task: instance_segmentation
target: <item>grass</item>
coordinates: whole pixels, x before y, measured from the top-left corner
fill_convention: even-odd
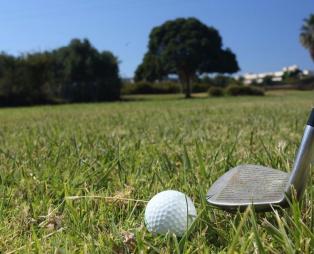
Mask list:
[[[266,165],[286,171],[290,170],[310,110],[314,103],[314,92],[270,92],[266,97],[210,98],[199,98],[186,101],[174,96],[161,96],[130,102],[33,107],[0,110],[0,253],[126,253],[130,252],[159,253],[312,253],[314,246],[313,172],[301,203],[294,201],[290,209],[256,214],[250,208],[244,213],[230,214],[208,206],[205,199],[206,191],[216,179],[230,168],[240,163],[250,163]],[[146,203],[154,194],[167,189],[175,189],[186,193],[194,202],[199,215],[188,235],[180,239],[170,235],[153,237],[145,228],[143,218]]]

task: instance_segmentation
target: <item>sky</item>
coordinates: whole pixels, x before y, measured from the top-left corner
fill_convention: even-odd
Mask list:
[[[0,51],[15,55],[30,52],[49,50],[66,45],[74,38],[88,38],[98,50],[109,50],[119,59],[120,76],[125,77],[132,77],[136,68],[140,64],[147,49],[148,37],[152,28],[179,17],[195,17],[207,25],[215,27],[220,33],[223,40],[224,47],[229,47],[236,54],[241,70],[240,74],[251,72],[264,72],[281,70],[285,66],[297,64],[302,69],[314,69],[314,63],[311,59],[308,52],[301,45],[299,41],[300,30],[304,19],[314,12],[314,0],[266,0],[262,1],[242,0],[86,0],[11,0],[0,2]]]

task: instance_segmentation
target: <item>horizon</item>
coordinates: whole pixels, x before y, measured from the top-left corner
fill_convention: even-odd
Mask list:
[[[298,65],[300,69],[314,70],[313,63],[307,50],[303,48],[299,41],[299,33],[304,19],[314,12],[314,6],[308,1],[299,2],[279,0],[271,3],[259,2],[250,3],[244,0],[233,2],[215,0],[209,2],[201,0],[197,3],[187,0],[183,2],[176,0],[165,0],[150,2],[146,2],[142,0],[131,0],[125,3],[110,0],[105,3],[98,0],[91,2],[80,0],[69,0],[66,4],[60,0],[44,3],[37,0],[31,0],[26,3],[15,0],[0,5],[2,12],[1,18],[5,25],[0,31],[2,39],[0,50],[9,54],[16,55],[29,52],[50,50],[67,45],[74,38],[87,38],[95,48],[101,51],[106,50],[111,51],[119,60],[120,77],[125,78],[132,78],[135,70],[140,63],[147,49],[148,36],[153,27],[158,26],[166,21],[181,17],[195,17],[208,26],[213,26],[218,30],[223,40],[224,48],[229,47],[236,55],[241,71],[234,74],[241,75],[248,73],[273,72],[278,71],[287,66]]]

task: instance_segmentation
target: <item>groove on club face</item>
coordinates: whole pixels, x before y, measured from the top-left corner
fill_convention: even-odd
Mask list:
[[[215,182],[209,190],[207,194],[207,199],[210,204],[229,210],[234,210],[242,207],[244,208],[253,203],[256,210],[266,210],[271,208],[270,205],[283,205],[285,202],[285,190],[288,184],[289,174],[276,169],[255,165],[240,165],[230,170]]]

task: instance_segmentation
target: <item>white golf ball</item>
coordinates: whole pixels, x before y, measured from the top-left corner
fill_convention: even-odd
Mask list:
[[[161,234],[165,234],[168,232],[173,233],[177,236],[182,236],[190,226],[195,219],[197,214],[195,207],[191,199],[183,193],[178,191],[172,190],[168,190],[159,193],[154,196],[149,202],[146,207],[145,212],[145,223],[148,230],[153,233]]]

